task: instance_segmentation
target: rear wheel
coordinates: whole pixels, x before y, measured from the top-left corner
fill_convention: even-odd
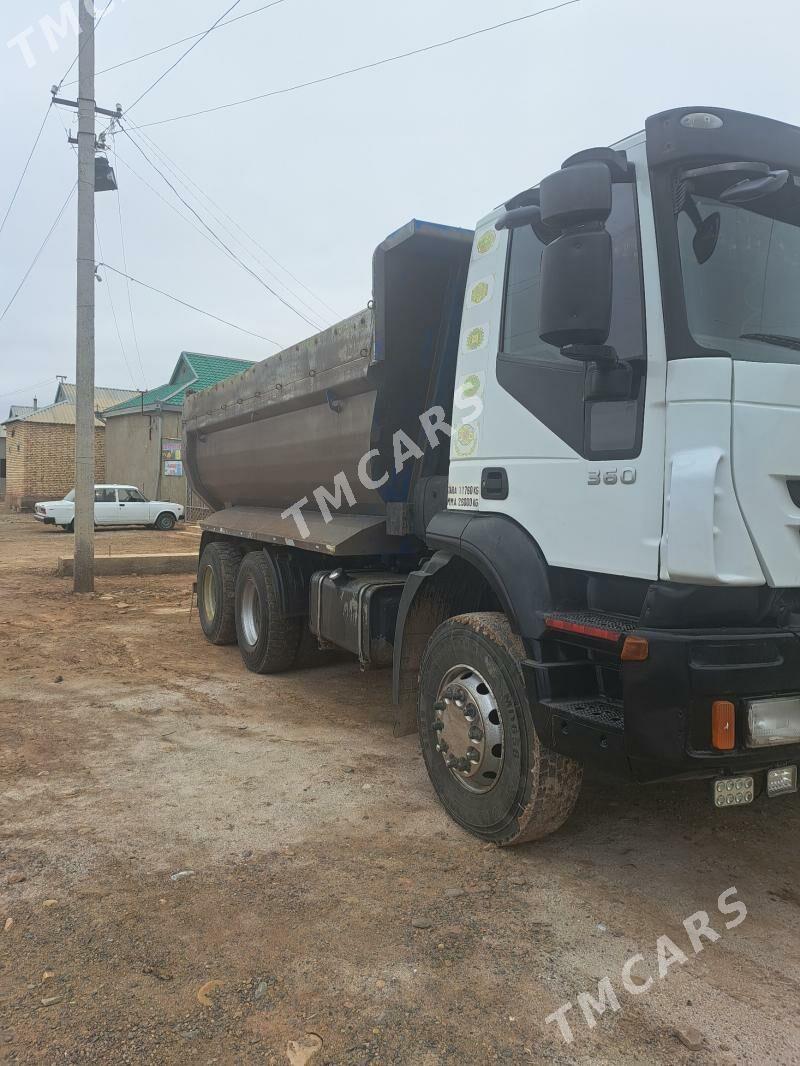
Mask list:
[[[70,534],[74,533],[74,520],[62,528],[65,532]]]
[[[236,639],[235,614],[235,597],[236,579],[241,560],[241,552],[232,544],[221,542],[211,542],[203,551],[198,568],[197,583],[198,610],[203,633],[210,642],[217,645],[233,644]]]
[[[158,517],[154,524],[154,528],[160,531],[169,531],[173,529],[176,523],[175,516],[170,512],[162,512]]]
[[[281,607],[281,597],[275,580],[274,571],[263,551],[255,551],[246,555],[240,566],[236,582],[235,615],[237,640],[242,658],[247,669],[255,673],[266,674],[287,670],[294,664],[302,634],[303,618],[287,617]]]
[[[474,613],[451,618],[436,629],[425,650],[420,673],[418,721],[422,749],[429,775],[443,806],[455,821],[477,836],[504,846],[542,838],[560,828],[575,806],[583,776],[579,764],[544,747],[536,734],[519,665],[525,654],[521,641],[514,635],[505,616],[499,613]]]

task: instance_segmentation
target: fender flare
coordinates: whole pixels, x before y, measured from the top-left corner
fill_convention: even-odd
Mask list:
[[[513,628],[520,636],[529,655],[545,632],[544,616],[553,606],[549,567],[538,545],[522,527],[508,516],[493,513],[474,515],[445,511],[436,514],[427,527],[425,543],[436,551],[419,569],[410,574],[404,588],[398,612],[394,646],[393,675],[393,702],[399,704],[401,696],[402,651],[406,623],[421,590],[427,581],[444,570],[456,559],[461,559],[480,573],[494,593]]]

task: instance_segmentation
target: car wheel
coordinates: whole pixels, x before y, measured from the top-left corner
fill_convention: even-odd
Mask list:
[[[70,534],[74,533],[74,520],[67,524],[66,526],[62,527],[66,533]]]
[[[236,578],[242,558],[241,553],[234,545],[221,541],[207,544],[200,559],[197,576],[197,590],[198,610],[203,633],[212,644],[218,645],[233,644],[236,640],[235,609]]]
[[[543,747],[535,729],[519,664],[525,657],[524,647],[502,613],[465,614],[448,620],[435,630],[425,650],[420,672],[418,723],[422,751],[431,781],[445,809],[457,823],[481,839],[508,846],[540,838],[557,830],[573,811],[580,789],[583,771],[578,763]]]
[[[252,672],[263,674],[275,673],[289,669],[295,661],[302,633],[303,618],[285,616],[281,607],[281,599],[272,567],[263,551],[253,551],[244,556],[236,580],[235,615],[237,640],[244,665]]]
[[[158,517],[154,525],[154,529],[161,531],[170,531],[175,527],[176,521],[175,516],[170,512],[162,512]]]

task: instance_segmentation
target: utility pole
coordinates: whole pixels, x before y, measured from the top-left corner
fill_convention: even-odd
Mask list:
[[[75,508],[74,593],[94,592],[94,539],[95,421],[94,404],[95,382],[95,28],[94,3],[79,2],[79,7],[78,184],[76,384],[75,467]]]

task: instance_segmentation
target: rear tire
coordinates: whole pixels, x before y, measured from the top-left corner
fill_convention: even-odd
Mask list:
[[[74,534],[74,520],[67,525],[62,527],[63,531],[70,534]]]
[[[170,531],[175,527],[176,521],[175,516],[170,512],[162,512],[158,517],[154,525],[154,529],[161,531]]]
[[[445,809],[458,824],[482,839],[502,845],[513,845],[545,837],[559,828],[572,812],[580,791],[583,770],[578,763],[542,746],[535,729],[519,664],[526,657],[523,646],[503,614],[487,612],[461,615],[446,621],[435,630],[425,650],[421,666],[418,705],[418,725],[422,750],[431,781]]]
[[[263,551],[255,551],[247,554],[241,563],[236,582],[235,609],[236,632],[240,653],[247,669],[254,673],[267,674],[285,671],[293,665],[299,648],[304,619],[296,617],[287,617],[281,609],[281,599],[270,562]]]
[[[235,545],[221,541],[208,544],[202,554],[198,568],[197,581],[198,611],[202,630],[207,640],[214,645],[228,645],[236,642],[235,609],[235,594],[237,573],[242,559],[241,553]]]

